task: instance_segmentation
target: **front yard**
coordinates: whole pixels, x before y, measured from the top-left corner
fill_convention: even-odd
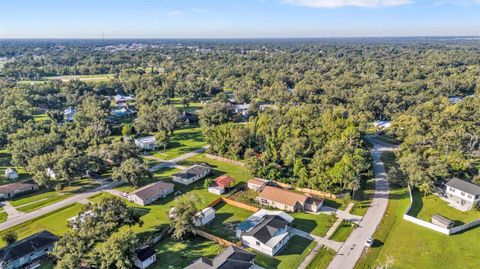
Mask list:
[[[292,237],[286,246],[276,255],[274,257],[270,257],[255,251],[253,251],[258,256],[254,259],[256,264],[263,267],[267,269],[293,269],[298,267],[309,253],[310,253],[317,244],[316,242],[297,236]],[[252,251],[250,248],[249,251]]]
[[[331,238],[330,239],[335,241],[342,242],[346,241],[352,231],[354,230],[355,226],[353,223],[348,223],[344,221],[342,221],[342,222],[335,231]]]
[[[292,228],[293,227],[306,232],[311,233],[318,236],[323,237],[336,220],[337,219],[335,215],[319,214],[314,214],[301,212],[297,212],[290,215],[295,218],[292,224]]]
[[[323,269],[327,268],[329,264],[333,259],[336,254],[336,252],[330,248],[326,248],[322,247],[315,256],[311,263],[307,266],[307,269]]]

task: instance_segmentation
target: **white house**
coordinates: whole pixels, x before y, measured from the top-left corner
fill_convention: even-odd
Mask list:
[[[76,113],[76,109],[75,109],[71,107],[70,107],[64,110],[64,120],[70,122],[74,120],[74,116]]]
[[[124,95],[118,94],[113,97],[113,100],[114,98],[116,104],[119,105],[124,104],[128,102],[134,101],[135,99],[134,97],[130,95],[126,96]]]
[[[265,179],[257,178],[253,178],[247,182],[247,186],[248,188],[258,192],[262,190],[268,183],[269,181]]]
[[[148,137],[136,138],[134,141],[135,145],[139,148],[143,150],[154,150],[156,147],[156,138],[153,136],[146,136]]]
[[[212,185],[208,187],[208,191],[215,194],[220,195],[231,189],[235,184],[235,179],[227,175],[223,175],[221,176],[220,176],[215,179],[214,180]]]
[[[448,201],[455,207],[461,210],[470,210],[476,204],[480,203],[480,186],[457,178],[453,178],[446,183],[446,191],[445,195]]]
[[[203,256],[196,260],[183,269],[263,269],[263,267],[256,265],[254,260],[256,255],[243,249],[236,246],[229,246],[212,259]]]
[[[161,198],[165,198],[169,194],[173,193],[175,184],[160,181],[145,186],[128,194],[128,200],[143,206],[147,205]]]
[[[374,121],[373,126],[374,124],[374,127],[380,130],[385,130],[389,128],[390,126],[391,128],[391,121]]]
[[[16,169],[12,168],[7,168],[5,171],[5,177],[10,180],[14,180],[18,178],[19,176],[19,175]]]
[[[56,172],[51,168],[47,168],[46,170],[46,174],[49,178],[56,179],[57,177]]]
[[[205,225],[211,221],[215,218],[215,209],[214,209],[211,207],[207,207],[202,210],[195,215],[194,223],[195,225],[200,227]]]
[[[211,170],[211,168],[207,166],[197,164],[190,167],[180,172],[173,175],[172,177],[174,182],[177,182],[185,185],[189,185],[199,180],[209,174]]]
[[[238,225],[236,231],[237,237],[241,239],[243,244],[244,245],[268,255],[273,256],[281,250],[288,242],[292,236],[289,230],[289,227],[294,218],[282,211],[272,211],[261,209],[255,213],[246,220]]]
[[[142,269],[144,269],[148,267],[152,264],[156,262],[156,252],[152,247],[148,246],[137,250],[135,253],[136,254],[134,258],[134,264],[137,268]]]

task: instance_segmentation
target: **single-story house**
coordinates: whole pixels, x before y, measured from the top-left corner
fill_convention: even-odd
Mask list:
[[[0,186],[0,199],[9,199],[20,195],[25,193],[37,191],[38,189],[38,185],[34,184],[26,183],[22,183],[18,182],[20,183],[13,183]]]
[[[318,212],[323,205],[324,200],[323,199],[305,195],[286,190],[281,188],[269,186],[265,186],[259,195],[256,199],[260,204],[284,210],[291,212],[301,211],[305,211]]]
[[[113,97],[113,98],[116,104],[118,105],[125,104],[125,103],[134,101],[136,99],[133,96],[129,95],[124,95],[118,94]]]
[[[51,168],[47,168],[45,172],[46,172],[46,174],[49,178],[56,179],[57,177],[56,172]]]
[[[382,121],[376,120],[378,121],[374,121],[373,126],[374,124],[374,127],[380,130],[384,130],[389,128],[391,125],[391,121]]]
[[[19,176],[19,175],[16,169],[14,168],[7,168],[5,171],[5,177],[10,180],[14,180],[18,178]]]
[[[74,120],[74,116],[76,113],[76,109],[71,107],[70,107],[64,110],[64,120],[68,122],[72,122]]]
[[[480,186],[473,183],[456,178],[451,178],[446,184],[446,190],[445,195],[448,201],[452,204],[465,210],[472,209],[474,205],[480,203]]]
[[[235,185],[235,179],[227,175],[223,175],[214,179],[212,186],[208,187],[208,191],[212,193],[220,195],[224,193]]]
[[[50,232],[46,230],[43,231],[16,242],[10,245],[0,249],[0,268],[5,269],[9,269],[22,268],[26,265],[30,264],[36,260],[45,256],[53,249],[54,245],[59,239],[59,238]]]
[[[172,176],[174,182],[177,182],[185,185],[189,185],[203,178],[210,173],[211,169],[209,166],[201,165],[196,164],[182,171],[177,173]]]
[[[128,200],[143,206],[147,205],[155,201],[160,198],[165,198],[169,194],[174,193],[174,184],[160,181],[145,186],[128,194]]]
[[[455,222],[447,218],[437,214],[433,214],[431,218],[431,222],[436,225],[441,227],[449,229],[454,227],[455,223]]]
[[[118,117],[122,117],[131,115],[135,113],[135,111],[127,108],[125,107],[120,107],[122,108],[118,108],[112,109],[111,115]]]
[[[145,137],[139,138],[134,139],[134,142],[137,147],[143,150],[153,150],[155,149],[157,145],[156,142],[156,138],[153,136],[149,136]]]
[[[149,246],[147,246],[137,250],[135,253],[136,254],[134,258],[134,264],[137,268],[142,269],[144,269],[148,267],[152,264],[156,262],[156,250]]]
[[[207,207],[202,210],[195,215],[194,223],[195,225],[200,227],[205,225],[211,221],[215,218],[215,209],[211,207]]]
[[[258,192],[260,191],[268,184],[269,180],[258,178],[253,178],[247,182],[247,186],[248,188]]]
[[[236,230],[236,234],[241,240],[244,245],[268,255],[273,256],[283,248],[288,242],[292,236],[289,230],[289,228],[294,218],[284,212],[278,211],[271,211],[262,209],[255,213],[246,220],[238,225]]]
[[[183,269],[261,269],[263,268],[253,263],[256,255],[250,252],[236,246],[229,246],[216,256],[212,260],[206,257],[202,257],[196,260],[192,263]]]

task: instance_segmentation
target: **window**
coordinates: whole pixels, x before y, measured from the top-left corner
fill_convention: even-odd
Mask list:
[[[260,242],[258,241],[256,241],[256,245],[259,246],[260,246]]]
[[[465,196],[465,192],[461,192],[461,195],[464,196]]]
[[[471,199],[473,197],[470,195],[468,195],[468,198]]]
[[[450,187],[450,191],[455,192],[455,189],[452,187]]]

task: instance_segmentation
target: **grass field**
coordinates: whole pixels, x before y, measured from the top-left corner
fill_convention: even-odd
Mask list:
[[[342,222],[335,231],[331,238],[329,239],[334,240],[340,242],[344,242],[348,238],[350,234],[354,229],[355,228],[354,224],[345,222],[346,221],[342,221]]]
[[[43,121],[50,121],[51,119],[49,118],[47,114],[43,113],[44,114],[34,114],[33,116],[34,120],[38,122]]]
[[[175,158],[187,153],[193,151],[206,145],[201,129],[198,127],[192,128],[177,130],[171,138],[167,148],[164,152],[161,147],[158,151],[152,153],[153,156],[160,159],[167,160]]]
[[[305,258],[313,249],[317,243],[298,236],[293,236],[290,240],[286,246],[278,254],[273,257],[270,257],[260,253],[256,252],[257,256],[255,259],[256,264],[263,267],[267,269],[292,269],[297,268]]]
[[[60,80],[66,82],[71,80],[90,81],[97,81],[108,80],[114,78],[114,74],[94,74],[92,75],[71,75],[57,76],[43,77],[42,80]]]
[[[209,224],[205,226],[205,230],[206,230],[212,234],[233,242],[238,241],[235,237],[235,232],[236,226],[247,218],[254,213],[250,211],[227,204],[222,202],[215,206],[215,219]]]
[[[367,250],[355,268],[377,268],[384,265],[389,264],[389,268],[420,268],[425,269],[476,268],[480,268],[480,260],[477,255],[480,250],[480,228],[475,228],[450,236],[445,235],[403,220],[403,216],[410,202],[407,188],[400,188],[392,184],[388,207],[384,217],[374,236],[376,240],[373,247]]]
[[[7,220],[8,216],[8,215],[7,213],[3,211],[3,207],[1,212],[0,210],[0,223],[5,222]]]
[[[84,205],[78,204],[73,204],[60,209],[46,214],[42,216],[29,221],[25,222],[13,227],[6,230],[0,232],[0,238],[6,231],[12,231],[18,234],[18,239],[22,239],[35,233],[39,232],[43,230],[48,230],[53,233],[59,235],[65,233],[68,229],[67,224],[67,220],[72,217],[78,215]],[[0,247],[6,246],[4,241],[0,241]]]
[[[312,261],[307,267],[307,269],[323,269],[327,268],[329,264],[336,254],[337,253],[333,250],[328,248],[323,248],[322,246]]]
[[[456,222],[456,225],[461,225],[472,221],[480,218],[480,213],[476,211],[471,210],[464,212],[461,211],[449,206],[448,203],[440,199],[438,196],[432,195],[423,196],[416,188],[412,192],[413,197],[413,201],[412,208],[408,214],[413,216],[424,220],[430,222],[432,215],[439,214],[447,218]]]
[[[316,215],[302,212],[297,212],[290,215],[295,218],[292,224],[293,227],[312,234],[323,237],[331,226],[332,226],[336,219],[335,215],[320,214]]]
[[[150,267],[153,269],[177,269],[183,268],[202,256],[212,258],[222,251],[223,247],[211,241],[209,241],[199,237],[194,237],[184,241],[176,241],[170,238],[159,242],[155,245],[155,249],[157,252],[157,262]]]

